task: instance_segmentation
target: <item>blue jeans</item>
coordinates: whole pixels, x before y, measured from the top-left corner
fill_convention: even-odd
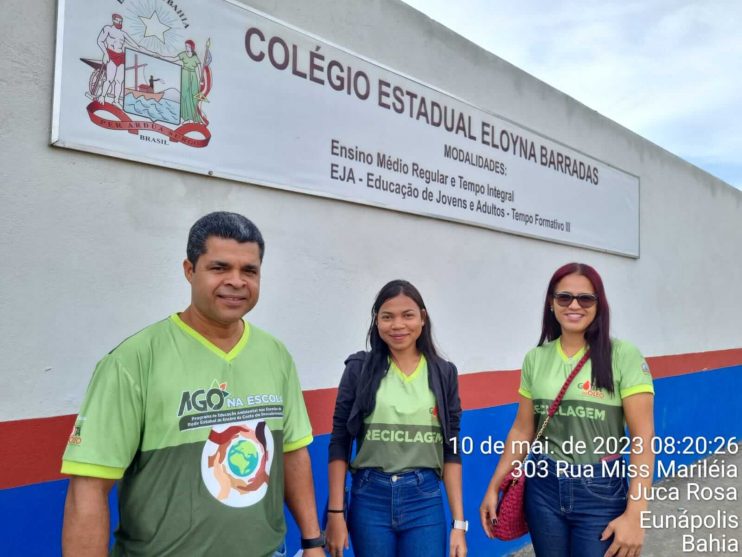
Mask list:
[[[423,469],[397,474],[388,474],[372,469],[361,469],[353,475],[348,525],[354,553],[358,557],[444,557],[446,550],[446,537],[447,533],[439,477],[433,470]]]
[[[532,455],[528,457],[536,463],[535,474],[544,467],[548,472],[547,477],[528,477],[526,482],[525,499],[525,512],[536,557],[602,557],[612,542],[612,537],[605,541],[600,541],[600,537],[607,524],[625,511],[627,499],[627,483],[623,473],[604,477],[602,471],[602,463],[586,465],[572,465],[569,470],[558,472],[556,462],[546,455]],[[592,468],[595,477],[588,477],[586,468]]]

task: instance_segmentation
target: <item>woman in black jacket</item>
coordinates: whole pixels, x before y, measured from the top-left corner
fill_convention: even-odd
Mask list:
[[[327,548],[332,557],[340,556],[348,544],[349,531],[356,557],[438,557],[446,554],[446,530],[440,484],[442,477],[454,521],[450,537],[450,555],[461,557],[466,555],[465,533],[467,526],[463,513],[460,457],[455,451],[461,414],[456,367],[438,356],[432,337],[430,316],[417,289],[407,281],[395,280],[385,285],[377,296],[372,309],[372,320],[368,334],[369,351],[356,353],[348,357],[338,391],[329,450],[329,501],[327,531]],[[344,508],[344,485],[348,466],[353,474],[350,508]],[[353,440],[357,450],[351,460]]]

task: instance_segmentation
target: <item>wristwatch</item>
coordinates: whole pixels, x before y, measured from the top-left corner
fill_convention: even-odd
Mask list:
[[[321,531],[319,536],[314,538],[301,538],[301,549],[310,549],[319,547],[324,548],[326,544],[326,540],[324,531]]]
[[[468,531],[468,521],[464,520],[452,520],[451,527],[454,529],[458,529],[462,530],[466,532]]]

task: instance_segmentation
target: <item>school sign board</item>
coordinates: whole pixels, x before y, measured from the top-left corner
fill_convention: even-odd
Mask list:
[[[639,178],[549,138],[287,24],[228,0],[59,0],[52,141],[54,145],[277,188],[375,206],[634,257],[639,257]]]

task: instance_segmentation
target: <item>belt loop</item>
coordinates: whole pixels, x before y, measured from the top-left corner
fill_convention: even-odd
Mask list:
[[[416,469],[415,472],[417,479],[417,484],[420,485],[423,483],[424,479],[424,477],[420,469]]]

